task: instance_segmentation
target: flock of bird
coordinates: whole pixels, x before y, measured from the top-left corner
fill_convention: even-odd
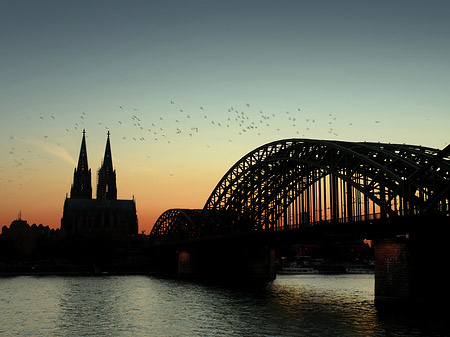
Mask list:
[[[217,108],[208,109],[201,104],[195,108],[181,106],[174,100],[170,100],[160,113],[156,114],[151,111],[135,107],[129,108],[123,105],[116,106],[106,118],[95,113],[80,112],[78,116],[74,117],[71,125],[64,125],[57,120],[62,119],[56,114],[26,117],[37,133],[42,133],[39,140],[57,147],[65,147],[67,152],[74,153],[63,142],[61,134],[70,135],[75,140],[80,137],[83,129],[87,129],[88,135],[98,131],[89,131],[95,128],[102,128],[112,132],[112,137],[119,137],[124,142],[135,142],[132,149],[138,149],[137,144],[151,142],[153,146],[146,146],[143,154],[147,159],[152,157],[151,150],[158,144],[185,144],[191,139],[202,137],[200,144],[211,150],[218,141],[241,144],[246,137],[260,137],[262,144],[268,141],[284,138],[312,138],[325,135],[332,137],[339,137],[338,128],[343,125],[341,121],[337,122],[337,117],[331,113],[321,116],[313,116],[303,111],[299,106],[290,110],[267,112],[259,108],[255,108],[249,103],[223,108],[218,112]],[[9,144],[6,153],[2,153],[0,161],[0,185],[6,182],[11,183],[16,180],[23,184],[30,183],[30,180],[23,179],[28,171],[36,170],[35,163],[36,158],[51,166],[51,157],[49,153],[29,144],[27,150],[17,151],[18,143],[24,144],[28,135],[12,134],[8,138]],[[7,177],[4,173],[7,168],[13,168],[16,173],[16,177]],[[351,122],[345,124],[349,127],[354,127]],[[27,159],[32,153],[35,157]],[[379,119],[373,122],[379,124]],[[59,133],[54,131],[57,127]]]
[[[228,142],[232,142],[235,136],[243,136],[251,134],[258,136],[267,135],[272,139],[279,137],[307,137],[310,130],[316,127],[316,119],[303,116],[300,108],[296,108],[294,113],[288,112],[266,113],[262,110],[252,109],[248,102],[243,108],[229,107],[222,111],[209,114],[203,106],[188,112],[182,108],[176,107],[156,116],[150,116],[151,121],[144,121],[149,116],[138,114],[136,107],[130,115],[135,134],[130,138],[134,141],[140,141],[151,140],[156,142],[163,141],[169,144],[175,140],[174,136],[185,135],[192,137],[197,136],[203,132],[213,130],[216,138],[226,137]],[[327,133],[333,136],[339,135],[334,125],[336,118],[330,113],[327,124]],[[127,121],[118,120],[118,124],[124,125]],[[125,111],[124,106],[117,106],[121,111]],[[175,101],[171,100],[170,105],[176,106]],[[204,146],[209,147],[207,139]],[[123,140],[128,138],[124,135]],[[106,130],[110,128],[105,125]]]

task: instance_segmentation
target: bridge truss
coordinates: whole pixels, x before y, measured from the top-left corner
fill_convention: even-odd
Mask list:
[[[166,240],[188,239],[235,232],[288,230],[325,222],[350,222],[429,213],[450,214],[450,145],[443,150],[413,145],[301,139],[288,139],[268,143],[250,152],[229,169],[214,189],[202,210],[169,210],[162,214],[153,227],[151,236]]]

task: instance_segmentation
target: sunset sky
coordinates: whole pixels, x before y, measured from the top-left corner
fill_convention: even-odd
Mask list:
[[[270,141],[286,138],[307,138],[418,144],[443,149],[450,141],[450,1],[233,1],[94,1],[41,1],[0,0],[0,226],[9,225],[20,212],[27,222],[59,228],[65,198],[70,189],[82,139],[82,130],[86,129],[87,152],[94,192],[106,142],[106,135],[110,130],[113,161],[117,174],[118,199],[136,199],[140,231],[148,233],[159,215],[169,208],[202,208],[215,186],[230,167],[248,152]]]

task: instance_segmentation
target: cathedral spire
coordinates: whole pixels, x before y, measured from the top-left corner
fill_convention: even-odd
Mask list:
[[[113,170],[112,158],[110,140],[110,134],[108,130],[107,137],[107,141],[106,145],[104,158],[101,167],[98,172],[97,197],[97,199],[104,197],[108,199],[117,199],[116,177],[116,173],[114,169]]]
[[[79,171],[84,171],[88,169],[87,151],[86,147],[85,134],[85,129],[83,129],[83,134],[81,147],[80,152],[77,169]]]
[[[78,163],[77,167],[74,171],[74,179],[72,184],[70,197],[76,199],[92,199],[91,171],[88,166],[87,154],[85,136],[85,130],[83,130],[83,134]]]
[[[104,157],[103,164],[103,166],[108,173],[113,171],[112,157],[111,152],[110,137],[110,133],[108,130],[107,135],[107,140]]]

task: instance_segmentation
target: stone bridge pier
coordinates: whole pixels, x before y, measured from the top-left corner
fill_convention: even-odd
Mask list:
[[[434,303],[447,302],[450,298],[450,281],[447,276],[450,264],[450,251],[448,241],[450,231],[446,228],[450,223],[450,219],[445,217],[433,224],[424,224],[420,227],[416,227],[413,231],[387,238],[374,240],[375,270],[375,300],[378,304],[405,303],[421,303],[430,302]],[[442,222],[447,222],[447,226]]]
[[[263,281],[272,280],[276,278],[275,250],[266,246],[262,247],[228,246],[220,245],[216,247],[197,247],[178,251],[178,262],[177,273],[178,277],[227,280],[244,280]]]

